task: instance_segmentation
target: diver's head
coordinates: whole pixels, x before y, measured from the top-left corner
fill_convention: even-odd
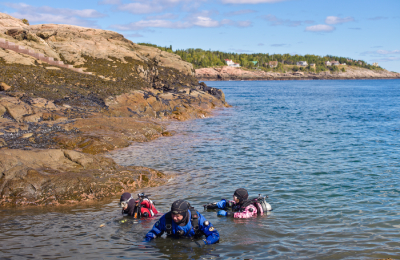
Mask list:
[[[183,200],[178,200],[174,202],[171,207],[171,216],[173,220],[176,224],[180,224],[184,222],[187,218],[189,206],[189,203]]]
[[[233,197],[236,203],[237,203],[241,204],[248,199],[248,194],[247,190],[243,188],[238,188],[240,189],[237,189],[234,193]]]
[[[129,205],[129,202],[134,199],[133,198],[131,194],[131,193],[126,192],[122,194],[120,200],[119,204],[118,204],[123,210],[127,210]]]

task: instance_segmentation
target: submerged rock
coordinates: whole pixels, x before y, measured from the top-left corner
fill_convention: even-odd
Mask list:
[[[8,149],[0,151],[0,206],[19,205],[55,205],[103,198],[118,194],[126,190],[132,190],[145,187],[159,185],[165,181],[163,173],[144,167],[123,167],[116,164],[112,159],[99,156],[95,156],[77,152],[59,149],[33,150],[28,151]]]

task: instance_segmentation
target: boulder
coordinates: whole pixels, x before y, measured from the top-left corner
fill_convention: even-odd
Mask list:
[[[0,91],[6,91],[10,89],[12,89],[10,88],[12,87],[7,84],[3,82],[0,82]]]
[[[6,96],[1,98],[0,99],[0,106],[1,106],[5,107],[8,113],[12,118],[18,122],[23,122],[23,120],[24,116],[29,115],[34,113],[34,112],[30,105],[27,104],[17,98],[13,97]]]

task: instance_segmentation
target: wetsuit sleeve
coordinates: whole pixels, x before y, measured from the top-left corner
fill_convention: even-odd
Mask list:
[[[145,238],[148,242],[149,241],[157,237],[160,237],[166,230],[166,224],[165,215],[163,215],[154,225],[152,229],[146,234]]]
[[[225,209],[227,206],[227,201],[224,199],[220,200],[222,201],[217,202],[217,204],[215,205],[217,205],[219,209]]]
[[[245,210],[241,211],[242,212],[237,212],[233,213],[233,217],[236,218],[249,218],[255,215],[257,215],[257,210],[255,206],[254,205],[250,205],[246,207]]]
[[[199,217],[198,222],[199,220],[199,229],[205,234],[206,238],[205,240],[204,240],[206,244],[213,244],[218,242],[220,237],[218,232],[213,226],[210,222],[208,226],[203,225],[206,220],[205,217],[198,213]]]

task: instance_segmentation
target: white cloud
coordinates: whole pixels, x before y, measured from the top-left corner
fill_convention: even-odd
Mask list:
[[[222,3],[227,4],[254,4],[267,3],[271,3],[282,2],[286,0],[221,0]]]
[[[115,25],[109,26],[112,28],[124,31],[139,30],[150,27],[153,28],[178,28],[182,29],[183,28],[187,28],[191,26],[188,22],[182,23],[184,22],[174,22],[166,20],[143,20],[135,22],[125,25]]]
[[[270,25],[275,26],[283,26],[296,27],[305,24],[311,24],[315,22],[310,20],[300,21],[295,21],[288,19],[283,19],[279,18],[274,15],[268,14],[260,17],[269,22],[270,22]]]
[[[104,1],[99,1],[98,4],[101,5],[117,5],[122,3],[121,0],[102,0]]]
[[[129,12],[133,14],[144,14],[159,13],[176,6],[183,3],[182,9],[192,9],[196,9],[199,5],[199,3],[193,3],[189,0],[136,0],[126,4],[117,4],[116,10]],[[117,2],[113,0],[107,0],[105,1]],[[199,0],[200,3],[205,0]]]
[[[238,27],[249,27],[253,24],[252,23],[251,21],[239,21],[234,24]]]
[[[222,24],[221,23],[208,17],[205,17],[199,16],[197,17],[196,17],[194,22],[192,23],[195,25],[202,27],[218,27]],[[224,24],[228,23],[230,21],[223,21]]]
[[[325,23],[330,24],[340,24],[354,21],[354,18],[352,17],[348,17],[342,18],[334,16],[329,16],[325,19]]]
[[[240,15],[253,13],[257,12],[257,11],[249,9],[245,9],[243,10],[235,11],[226,13],[227,16],[231,16]]]
[[[174,19],[178,18],[178,15],[170,13],[166,13],[166,14],[150,16],[148,16],[144,19],[148,20],[152,20],[167,19]]]
[[[66,24],[97,28],[96,21],[90,19],[99,18],[107,16],[93,9],[86,9],[78,10],[66,8],[55,8],[47,6],[43,6],[39,7],[33,6],[23,3],[2,3],[6,6],[16,10],[16,11],[9,14],[17,18],[23,18],[27,19],[31,24],[40,23],[45,23]]]
[[[385,50],[378,50],[374,51],[366,51],[359,54],[364,55],[381,56],[397,54],[400,54],[400,50],[395,50],[391,51]]]
[[[230,48],[232,49],[228,49],[236,53],[251,53],[254,51],[250,50],[242,49],[238,49]]]
[[[150,20],[143,20],[124,25],[118,25],[118,24],[110,26],[112,28],[123,31],[129,31],[142,30],[146,28],[163,28],[184,29],[193,27],[198,26],[198,27],[211,28],[226,26],[246,27],[251,26],[251,21],[233,21],[228,19],[224,19],[220,21],[211,18],[207,16],[195,15],[187,18],[183,21],[178,21],[174,22],[167,20],[160,19]]]
[[[31,23],[29,24],[41,23],[45,23],[64,24],[81,26],[97,28],[96,22],[94,21],[76,18],[77,17],[68,17],[63,15],[41,14],[31,14],[15,12],[10,14],[11,16],[22,19],[26,19]]]
[[[274,47],[288,47],[291,45],[289,44],[272,44],[269,46]]]
[[[143,35],[136,33],[132,34],[124,34],[124,37],[127,38],[132,38],[143,37]]]
[[[400,57],[385,57],[387,58],[383,58],[374,60],[376,62],[385,62],[396,61],[400,61]]]
[[[22,3],[15,4],[13,3],[4,3],[5,6],[10,7],[17,10],[20,13],[25,13],[34,15],[35,14],[39,14],[37,15],[44,14],[58,15],[69,16],[76,16],[84,18],[98,18],[108,16],[97,11],[98,10],[90,9],[77,10],[66,8],[55,8],[47,6],[37,7],[29,5]]]
[[[309,26],[305,29],[306,31],[315,32],[331,32],[336,29],[335,28],[335,27],[327,25],[320,24],[320,25]]]
[[[150,3],[128,3],[130,4],[126,4],[120,5],[116,8],[121,11],[125,11],[129,12],[133,14],[144,14],[155,13],[163,11],[165,9],[163,6],[159,5],[153,5]]]

